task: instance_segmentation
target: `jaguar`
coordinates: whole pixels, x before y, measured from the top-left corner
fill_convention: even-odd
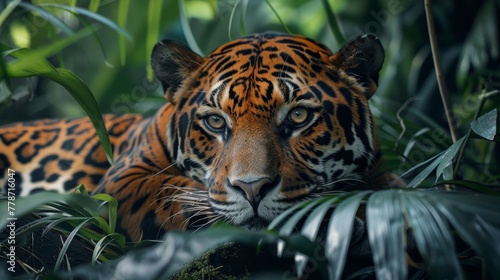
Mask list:
[[[302,36],[274,33],[261,33],[229,41],[204,58],[176,41],[166,40],[157,43],[152,52],[151,63],[156,78],[161,82],[167,102],[150,118],[137,115],[105,115],[104,119],[113,148],[114,165],[110,166],[89,118],[32,121],[5,125],[0,128],[0,187],[7,189],[8,168],[16,171],[17,195],[28,195],[41,190],[67,192],[82,183],[89,192],[109,194],[118,200],[119,229],[132,240],[157,239],[166,231],[197,228],[221,221],[253,230],[265,227],[272,219],[295,204],[332,192],[353,189],[377,188],[389,184],[390,177],[381,168],[382,158],[373,117],[367,102],[377,89],[379,72],[384,62],[384,50],[377,36],[370,34],[358,36],[334,53],[321,43]]]

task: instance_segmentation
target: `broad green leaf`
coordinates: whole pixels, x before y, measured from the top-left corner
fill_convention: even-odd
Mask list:
[[[342,46],[346,44],[346,40],[344,35],[342,33],[339,19],[337,18],[330,5],[328,1],[329,0],[322,0],[322,3],[326,13],[328,20],[329,25],[337,42],[340,46]]]
[[[462,273],[457,258],[452,234],[444,215],[438,209],[440,203],[429,198],[433,192],[401,192],[401,196],[402,208],[407,212],[407,222],[419,252],[427,265],[431,278],[436,279],[462,279]]]
[[[348,197],[337,206],[333,213],[328,226],[326,243],[325,246],[325,253],[329,263],[329,273],[330,279],[340,279],[345,263],[347,255],[347,251],[351,238],[354,219],[360,203],[362,199],[369,195],[372,191],[363,191]]]
[[[443,174],[444,170],[451,167],[452,165],[453,160],[457,154],[460,150],[466,139],[466,137],[463,137],[460,139],[451,146],[445,152],[442,156],[438,158],[439,162],[439,164],[436,170],[436,182],[442,174]],[[447,179],[452,179],[450,178],[444,178]]]
[[[90,0],[89,5],[89,11],[93,12],[97,12],[98,9],[100,5],[100,0]]]
[[[59,253],[56,261],[54,267],[54,271],[58,271],[66,253],[68,249],[76,234],[78,233],[79,229],[86,225],[91,218],[88,218],[80,223],[77,227],[75,227],[71,233],[68,236],[64,242],[60,252]]]
[[[148,13],[146,44],[146,54],[147,68],[146,66],[148,80],[153,80],[153,71],[151,66],[150,57],[150,52],[158,41],[160,23],[160,19],[162,15],[162,0],[149,0]]]
[[[497,113],[497,109],[493,109],[493,110],[481,116],[475,120],[471,124],[471,129],[477,134],[481,136],[490,141],[494,139],[497,134],[498,118]]]
[[[302,227],[301,232],[302,235],[312,241],[315,240],[322,223],[326,214],[329,209],[331,209],[333,204],[339,200],[339,196],[334,196],[332,197],[327,197],[319,199],[319,204],[308,216]],[[297,275],[301,278],[306,265],[309,258],[305,255],[301,253],[296,253],[295,258],[296,267]]]
[[[56,69],[44,58],[38,55],[34,50],[28,49],[18,49],[9,53],[9,54],[17,58],[17,61],[7,64],[7,72],[10,77],[21,77],[40,76],[55,81],[64,87],[72,96],[88,115],[96,130],[104,150],[109,162],[113,164],[112,152],[112,148],[102,116],[97,103],[92,93],[85,83],[69,70],[60,68]],[[0,73],[0,78],[5,77],[5,73]],[[30,63],[25,62],[28,58]]]
[[[401,209],[400,196],[401,191],[395,191],[389,190],[383,191],[375,192],[369,197],[366,210],[367,226],[369,240],[375,266],[376,275],[378,279],[406,279],[408,273],[405,258],[405,252],[404,241],[405,234],[404,230],[405,226],[403,218],[403,210]]]
[[[183,32],[189,47],[192,50],[196,53],[203,56],[203,53],[197,43],[189,23],[189,18],[187,14],[187,11],[185,7],[184,0],[178,0],[180,20]]]
[[[265,0],[265,1],[277,18],[283,27],[286,31],[286,32],[290,34],[294,34],[288,27],[284,22],[272,5],[269,1],[270,0]]]
[[[5,8],[0,13],[0,25],[1,27],[7,18],[21,2],[21,0],[14,0],[10,2],[9,2]]]

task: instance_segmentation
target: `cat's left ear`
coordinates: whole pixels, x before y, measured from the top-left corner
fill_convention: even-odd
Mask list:
[[[344,70],[347,74],[356,78],[360,84],[365,87],[365,94],[368,99],[374,94],[378,87],[379,71],[381,70],[385,57],[385,53],[382,45],[378,37],[373,34],[365,34],[355,38],[348,43],[330,58],[331,64]]]

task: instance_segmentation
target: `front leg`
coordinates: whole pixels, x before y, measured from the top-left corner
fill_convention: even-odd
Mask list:
[[[179,171],[173,167],[164,170],[154,171],[148,170],[152,167],[142,164],[128,165],[118,162],[109,170],[96,192],[109,194],[118,200],[118,215],[117,230],[127,234],[131,240],[136,241],[147,239],[159,239],[165,231],[176,230],[184,230],[188,228],[197,228],[211,223],[214,218],[208,199],[208,190],[204,185],[190,178],[180,175]]]

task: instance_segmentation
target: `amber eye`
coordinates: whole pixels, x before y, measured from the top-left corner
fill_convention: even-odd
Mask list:
[[[306,124],[307,120],[308,122],[310,118],[310,113],[306,108],[302,107],[296,107],[289,112],[289,119],[294,125],[299,126]]]
[[[206,117],[205,118],[205,124],[206,124],[208,128],[216,132],[219,132],[225,129],[226,125],[225,119],[221,116],[216,114],[213,114]]]

